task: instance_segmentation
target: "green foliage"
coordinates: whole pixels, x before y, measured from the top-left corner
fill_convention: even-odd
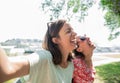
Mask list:
[[[14,83],[15,80],[13,79],[10,80],[3,83]]]
[[[106,21],[105,22],[105,26],[109,26],[108,27],[110,31],[109,41],[110,40],[112,40],[116,38],[120,35],[120,0],[101,0],[100,3],[101,8],[105,11],[106,11],[105,16],[104,17]]]
[[[74,19],[78,20],[79,21],[83,21],[86,15],[87,17],[88,13],[87,11],[90,10],[88,9],[92,7],[95,2],[95,0],[43,0],[43,2],[42,2],[40,7],[42,10],[43,11],[48,14],[49,14],[50,18],[50,20],[52,20],[60,18],[65,18],[69,20]],[[100,0],[100,7],[104,10],[102,11],[106,11],[106,13],[104,17],[106,21],[105,22],[105,26],[107,26],[110,31],[110,34],[108,39],[111,40],[115,39],[116,38],[120,35],[120,0]]]
[[[45,0],[41,3],[41,7],[42,9],[45,13],[49,13],[50,17],[50,20],[52,20],[59,17],[60,14],[65,4],[65,0],[61,0],[58,2],[57,2],[50,0]]]
[[[55,1],[51,0],[43,0],[42,4],[41,5],[42,10],[46,13],[49,13],[50,17],[50,20],[53,20],[59,18],[63,17],[61,18],[67,18],[65,19],[71,20],[72,18],[77,19],[80,21],[85,19],[83,18],[89,14],[87,12],[90,7],[92,7],[93,3],[94,5],[94,0],[55,0],[57,1],[53,0]]]
[[[102,78],[105,83],[120,83],[120,69],[119,71],[120,67],[120,62],[115,62],[113,63],[112,63],[100,66],[95,67],[96,71],[97,74]]]

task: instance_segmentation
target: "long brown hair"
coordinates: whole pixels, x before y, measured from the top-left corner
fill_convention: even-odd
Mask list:
[[[42,45],[43,48],[50,51],[52,55],[53,59],[52,59],[54,64],[57,65],[61,63],[62,61],[62,55],[60,50],[57,44],[55,44],[52,40],[52,38],[56,37],[59,38],[59,32],[63,26],[64,24],[65,22],[66,24],[66,20],[63,20],[62,19],[52,22],[47,23],[48,28],[46,34],[45,33],[45,38]],[[68,59],[69,61],[71,57],[68,57]]]

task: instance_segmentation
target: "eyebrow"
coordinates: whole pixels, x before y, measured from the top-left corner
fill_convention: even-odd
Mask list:
[[[73,28],[72,27],[68,27],[66,28],[65,28],[64,32],[65,30],[65,32],[69,30],[73,30]]]

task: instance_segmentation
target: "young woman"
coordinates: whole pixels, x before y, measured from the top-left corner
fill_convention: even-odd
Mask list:
[[[85,37],[78,37],[77,39],[77,43],[78,47],[74,50],[75,56],[75,58],[73,60],[74,65],[74,69],[73,80],[72,79],[73,83],[93,83],[95,78],[95,74],[96,72],[92,62],[92,59],[93,51],[95,48],[94,43],[93,45],[89,38]],[[85,44],[87,43],[88,45]]]
[[[77,35],[73,30],[73,29],[67,21],[63,20],[59,20],[52,22],[48,23],[48,30],[47,30],[43,44],[43,49],[39,50],[32,54],[27,56],[21,57],[18,60],[16,56],[16,60],[12,61],[13,60],[8,59],[4,50],[0,49],[0,83],[1,83],[10,79],[22,76],[27,75],[29,74],[29,78],[28,82],[31,83],[71,83],[73,75],[74,66],[71,60],[72,59],[71,52],[75,49],[76,45],[75,41],[76,39],[76,35]],[[85,46],[88,46],[89,41],[85,41]],[[91,46],[90,43],[89,45]]]

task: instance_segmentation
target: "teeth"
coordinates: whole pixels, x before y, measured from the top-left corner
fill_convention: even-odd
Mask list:
[[[76,39],[74,39],[70,41],[76,42]]]
[[[76,39],[71,40],[72,42],[76,43],[77,42]]]

